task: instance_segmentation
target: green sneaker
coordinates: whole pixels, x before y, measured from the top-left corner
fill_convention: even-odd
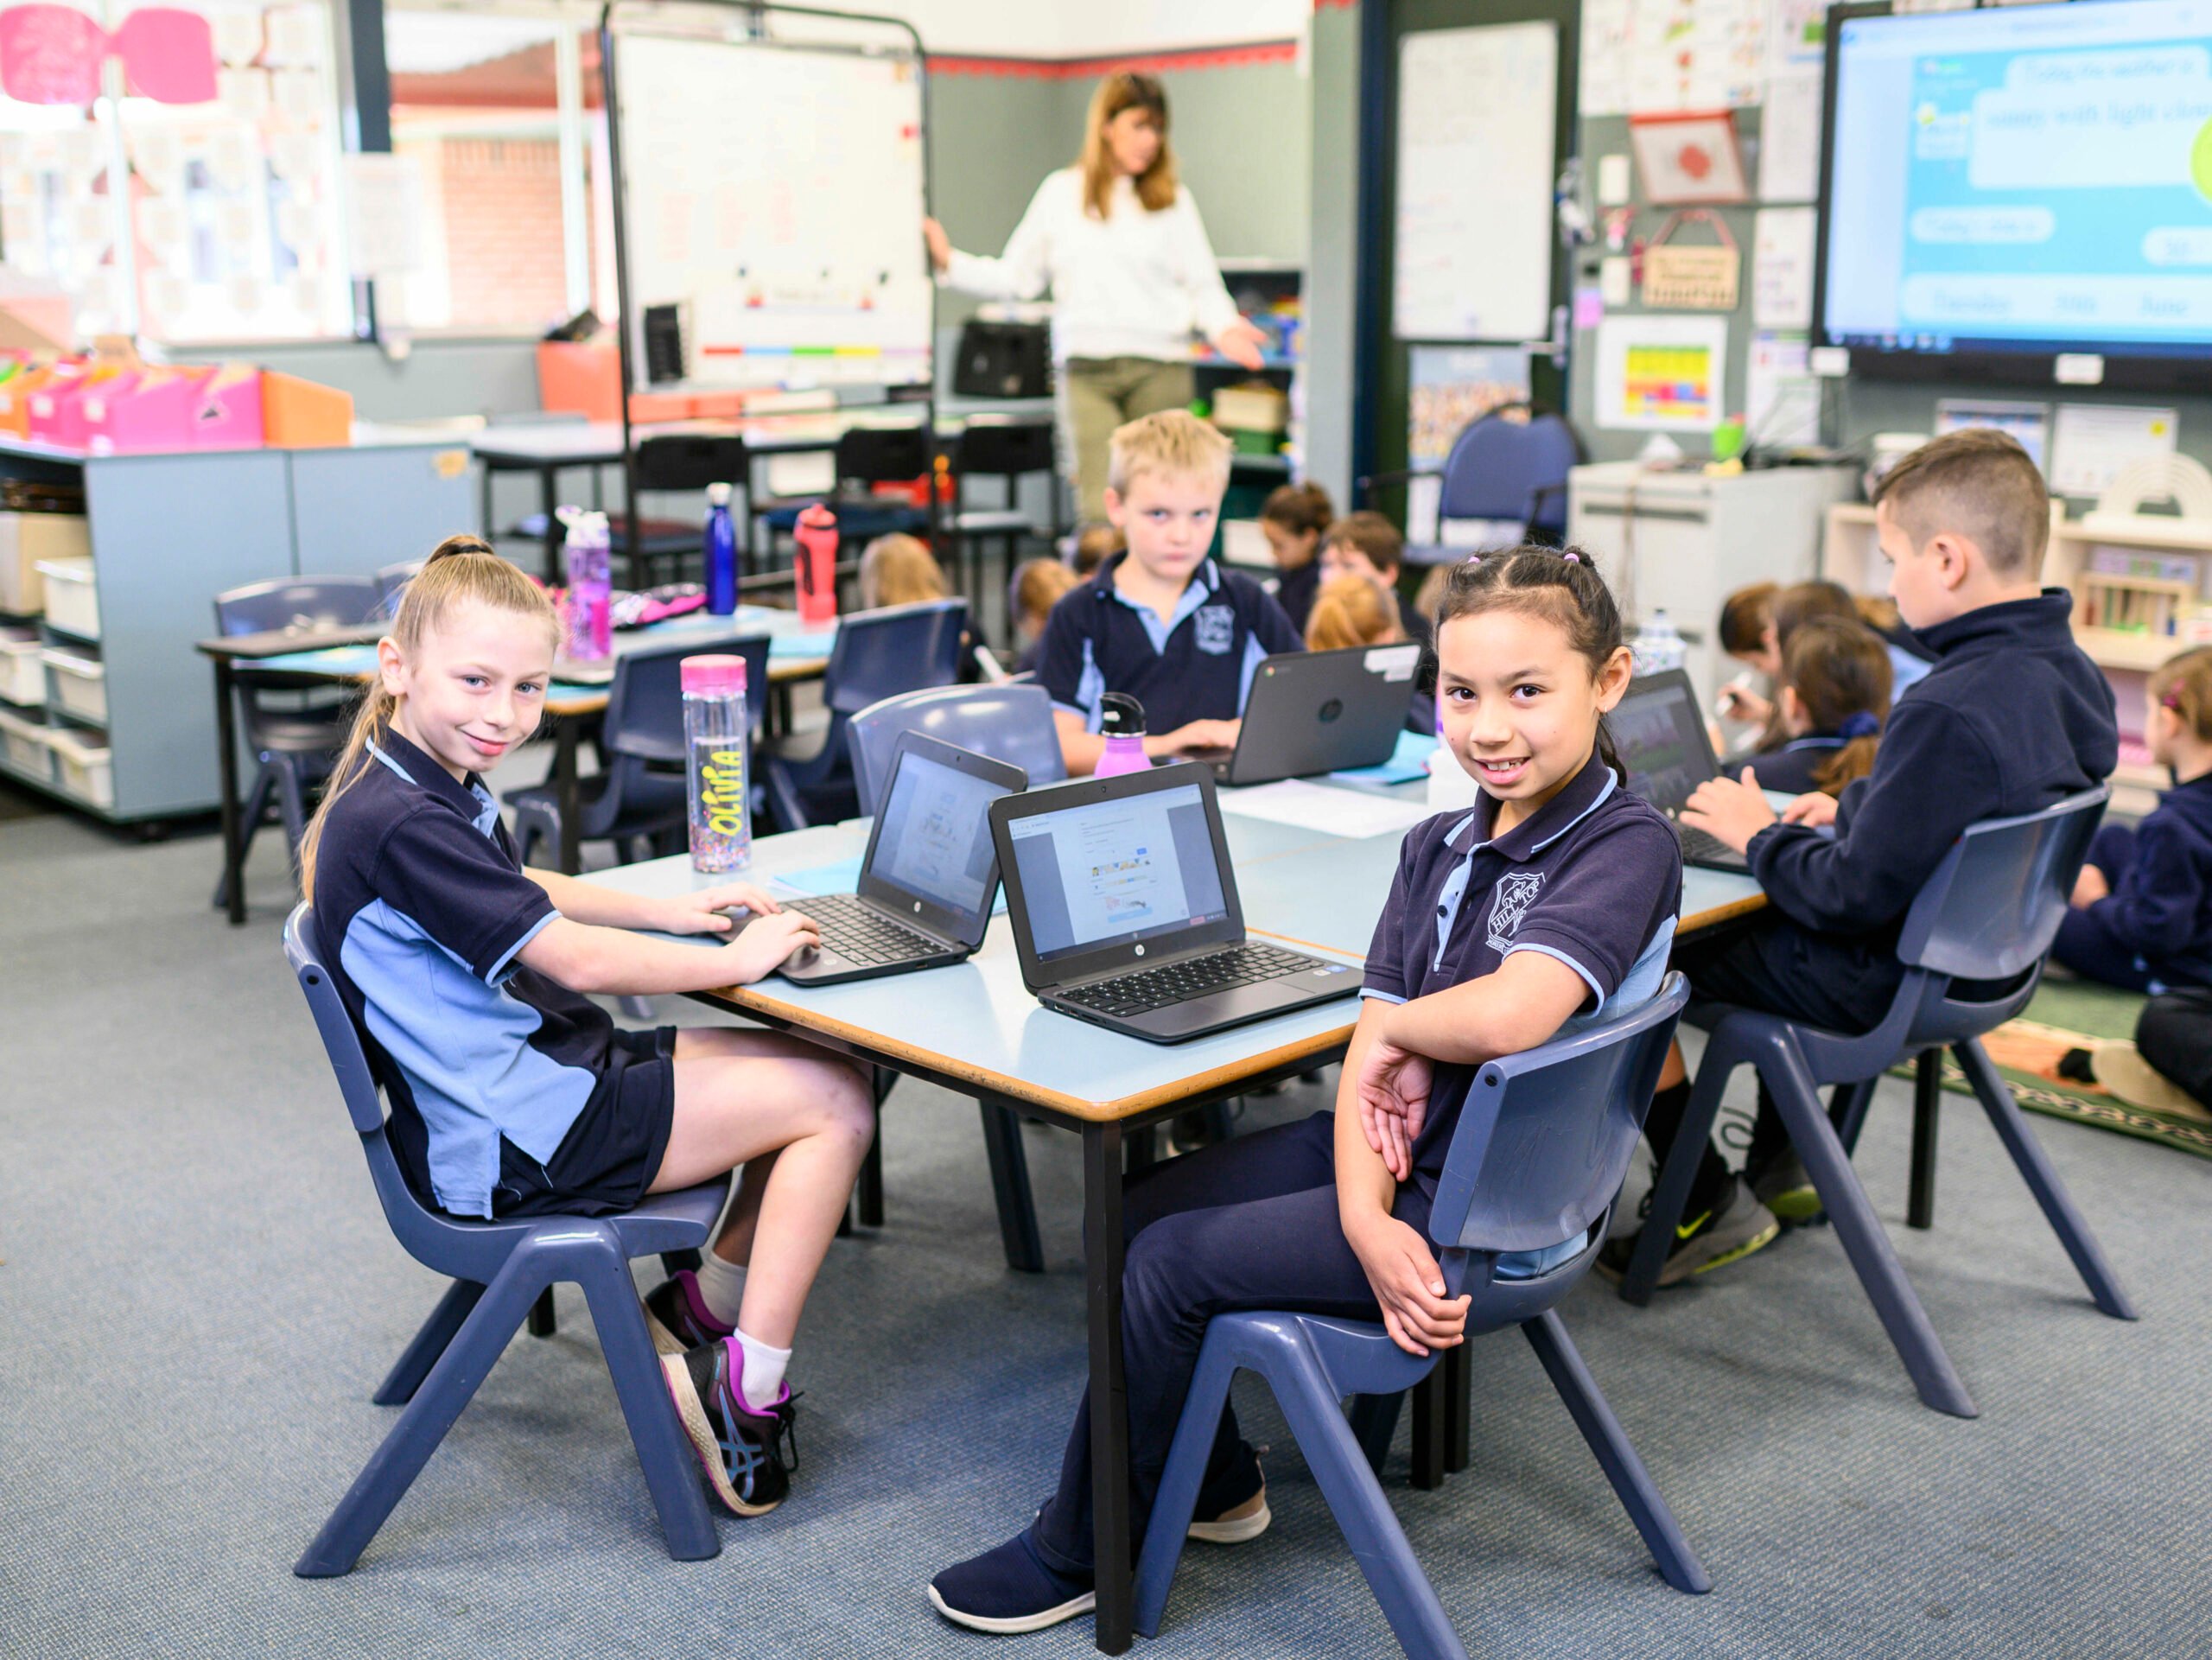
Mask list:
[[[1786,1149],[1769,1161],[1750,1177],[1752,1194],[1781,1221],[1795,1224],[1808,1222],[1822,1210],[1821,1201],[1795,1151]]]
[[[1779,1220],[1732,1174],[1725,1193],[1707,1210],[1680,1224],[1656,1283],[1663,1288],[1744,1258],[1771,1242],[1780,1232]],[[1606,1278],[1617,1283],[1624,1278],[1634,1251],[1637,1236],[1630,1235],[1611,1240],[1601,1250],[1595,1266]]]

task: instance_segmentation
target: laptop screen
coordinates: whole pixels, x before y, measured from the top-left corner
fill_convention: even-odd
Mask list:
[[[1650,682],[1636,681],[1605,721],[1616,750],[1628,774],[1628,789],[1659,809],[1670,813],[1680,809],[1698,785],[1714,775],[1715,766],[1694,697],[1686,680],[1670,674]]]
[[[1046,964],[1077,953],[1185,932],[1225,920],[1228,912],[1201,791],[1192,785],[1020,817],[1008,830],[1037,960]]]
[[[989,779],[973,776],[910,750],[901,754],[881,812],[882,826],[874,843],[868,877],[973,922],[980,921],[995,885],[995,852],[987,814],[991,801],[1010,792]]]

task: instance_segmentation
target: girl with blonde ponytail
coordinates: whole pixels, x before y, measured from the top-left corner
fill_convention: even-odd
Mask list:
[[[819,940],[814,924],[741,881],[664,898],[630,895],[523,866],[480,774],[536,731],[554,663],[559,628],[543,592],[477,537],[456,535],[442,544],[409,584],[390,633],[378,643],[378,671],[302,849],[311,927],[389,1102],[391,1138],[403,1170],[423,1199],[459,1216],[603,1215],[632,1209],[647,1195],[731,1176],[738,1189],[702,1267],[664,1281],[645,1301],[672,1396],[716,1496],[741,1515],[772,1509],[788,1491],[792,1407],[785,1372],[804,1300],[837,1227],[874,1124],[870,1086],[853,1064],[791,1036],[722,1028],[620,1032],[588,995],[676,994],[754,981]],[[647,937],[646,932],[730,937],[713,950]]]

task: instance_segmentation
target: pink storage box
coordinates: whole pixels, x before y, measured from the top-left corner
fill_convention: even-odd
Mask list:
[[[208,449],[261,448],[264,441],[261,371],[249,366],[228,363],[195,374],[192,413],[192,447]]]
[[[86,447],[89,436],[82,404],[85,393],[92,385],[104,384],[109,378],[89,373],[76,379],[48,385],[34,391],[29,398],[28,436],[32,440],[82,450]]]
[[[149,369],[88,389],[79,401],[90,452],[95,455],[183,450],[194,447],[194,417],[199,377],[193,371]]]

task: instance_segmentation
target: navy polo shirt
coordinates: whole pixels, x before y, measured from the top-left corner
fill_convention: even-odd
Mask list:
[[[1618,785],[1612,771],[1594,754],[1571,782],[1532,817],[1493,840],[1488,833],[1498,804],[1485,794],[1470,813],[1432,817],[1407,833],[1392,888],[1365,959],[1363,995],[1397,1003],[1493,974],[1511,954],[1533,950],[1572,967],[1590,990],[1583,1017],[1629,1008],[1655,995],[1665,972],[1681,901],[1681,861],[1676,833],[1657,811]],[[1414,1180],[1433,1197],[1473,1066],[1438,1065],[1429,1111],[1414,1151]]]
[[[542,1165],[550,1161],[607,1065],[614,1027],[595,1004],[517,962],[518,953],[558,914],[544,890],[527,877],[493,799],[473,773],[466,785],[396,731],[374,743],[357,779],[330,807],[319,849],[313,900],[319,948],[390,1100],[393,1148],[411,1184],[452,1214],[490,1217],[503,1136]]]
[[[1127,552],[1109,557],[1089,582],[1062,597],[1050,614],[1039,652],[1037,676],[1058,707],[1082,715],[1090,732],[1100,729],[1100,701],[1107,691],[1132,696],[1145,708],[1147,732],[1162,735],[1198,719],[1232,719],[1241,715],[1260,660],[1270,653],[1303,650],[1302,641],[1274,598],[1241,573],[1222,571],[1211,558],[1202,563],[1167,618],[1123,596],[1115,584]]]

